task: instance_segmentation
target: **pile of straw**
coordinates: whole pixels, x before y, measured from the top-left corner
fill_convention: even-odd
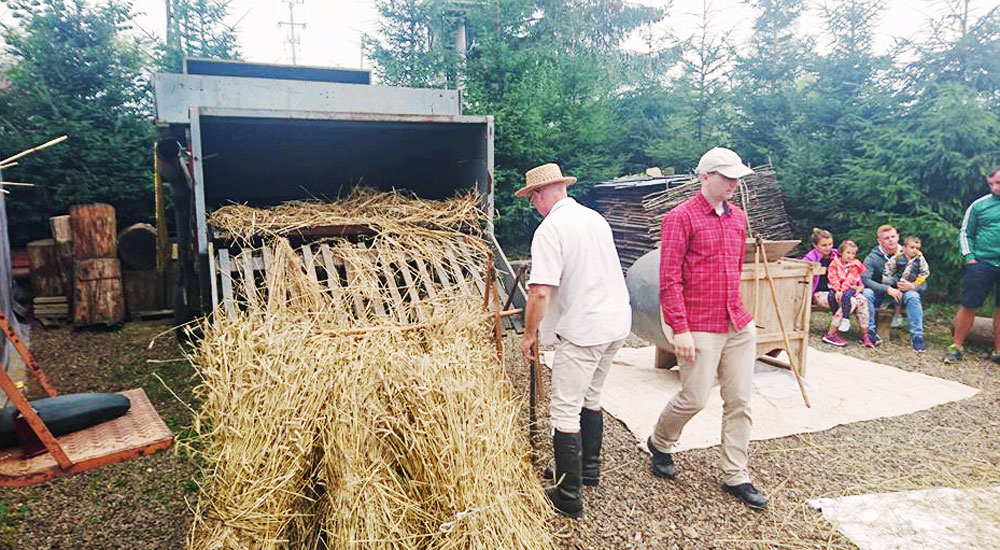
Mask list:
[[[203,326],[204,335],[194,360],[203,382],[198,389],[203,400],[197,425],[204,438],[205,472],[188,547],[206,549],[392,548],[549,549],[553,545],[544,521],[552,514],[531,467],[527,437],[517,420],[520,403],[504,373],[492,338],[492,315],[485,310],[483,298],[443,291],[406,306],[420,309],[421,322],[406,324],[391,316],[360,319],[344,314],[344,306],[331,299],[327,288],[308,276],[286,239],[272,240],[273,257],[264,292],[249,291],[235,316],[217,315]],[[379,249],[429,256],[436,248],[420,246],[422,235],[385,232],[375,237]],[[378,292],[376,280],[357,277],[347,290],[362,295]],[[479,263],[489,253],[484,245],[464,260]],[[382,223],[369,215],[364,221],[371,227]],[[298,224],[289,218],[281,218],[285,228]],[[443,236],[445,223],[432,230]],[[276,227],[275,215],[264,223]],[[426,220],[413,224],[427,228]]]
[[[420,200],[399,192],[379,192],[368,188],[358,187],[353,190],[346,199],[335,202],[314,202],[294,201],[269,209],[261,209],[239,204],[225,206],[210,214],[208,221],[210,225],[226,231],[233,237],[244,241],[255,235],[282,236],[301,229],[328,226],[366,226],[381,235],[400,234],[401,229],[418,230],[426,229],[464,232],[472,234],[480,233],[482,217],[477,196],[472,192],[444,201]]]

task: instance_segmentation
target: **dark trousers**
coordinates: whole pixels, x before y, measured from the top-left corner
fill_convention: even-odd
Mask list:
[[[856,290],[854,288],[850,288],[843,292],[841,300],[841,307],[843,308],[844,316],[849,317],[852,312],[851,302],[851,298],[856,294]],[[834,296],[832,292],[830,296]]]

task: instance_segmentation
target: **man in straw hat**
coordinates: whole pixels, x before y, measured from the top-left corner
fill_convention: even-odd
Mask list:
[[[735,152],[718,146],[704,153],[696,169],[701,185],[700,192],[668,212],[662,223],[661,243],[660,300],[666,336],[672,343],[679,362],[681,389],[662,410],[647,447],[652,455],[652,472],[659,477],[674,479],[675,471],[671,450],[678,440],[686,423],[704,407],[717,376],[720,382],[723,405],[721,460],[723,479],[722,490],[754,509],[764,509],[767,502],[751,483],[747,468],[751,420],[749,405],[756,350],[754,324],[740,297],[740,282],[748,220],[743,211],[728,202],[738,185],[738,179],[753,173]]]
[[[573,518],[582,517],[581,484],[598,485],[603,426],[601,391],[613,358],[630,332],[631,314],[627,289],[609,224],[600,214],[581,205],[567,195],[567,187],[576,183],[576,177],[563,176],[557,164],[545,164],[526,172],[526,185],[514,193],[518,197],[530,197],[531,204],[544,218],[532,238],[529,292],[525,315],[525,335],[521,343],[521,353],[529,360],[538,360],[533,354],[539,326],[544,316],[547,327],[553,327],[557,342],[551,372],[550,412],[555,460],[554,478],[559,483],[545,491],[557,511]]]

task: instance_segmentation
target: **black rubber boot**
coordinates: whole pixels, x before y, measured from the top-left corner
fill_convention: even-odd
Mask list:
[[[581,411],[581,470],[582,484],[595,487],[599,483],[600,469],[600,457],[603,435],[603,411],[584,408]]]
[[[582,484],[595,487],[599,483],[600,460],[600,454],[603,436],[603,410],[594,411],[582,407],[580,415],[581,435]],[[555,481],[554,467],[550,465],[545,467],[542,473],[543,480],[550,481]]]
[[[579,433],[569,434],[556,430],[553,439],[554,454],[556,467],[555,474],[558,485],[546,489],[546,494],[553,505],[559,513],[575,519],[583,516],[583,502],[580,495],[581,483],[581,461],[580,457],[581,437]]]

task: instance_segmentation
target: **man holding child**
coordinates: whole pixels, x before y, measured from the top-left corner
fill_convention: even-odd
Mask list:
[[[868,337],[875,346],[881,345],[881,339],[876,330],[877,313],[876,308],[889,297],[905,308],[909,326],[911,341],[915,352],[920,353],[926,351],[923,326],[923,310],[921,293],[926,284],[919,285],[906,277],[899,277],[894,286],[890,277],[888,285],[884,279],[887,262],[899,260],[901,254],[906,260],[906,247],[899,247],[899,236],[897,231],[892,225],[882,225],[876,230],[877,242],[864,261],[866,269],[862,277],[865,288],[863,293],[867,300],[869,313],[868,328]],[[919,253],[919,244],[914,248]]]

